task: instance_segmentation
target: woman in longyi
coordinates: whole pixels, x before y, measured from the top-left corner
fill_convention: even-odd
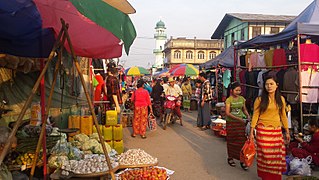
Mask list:
[[[282,131],[282,125],[285,130],[286,143],[290,141],[290,136],[288,126],[288,122],[285,110],[286,103],[284,98],[280,94],[278,87],[278,82],[275,77],[269,77],[265,78],[262,95],[255,100],[254,107],[254,111],[251,124],[250,139],[252,142],[254,139],[254,130],[256,127],[257,157],[257,172],[259,177],[264,180],[281,180],[282,172],[286,172],[285,149],[285,145],[283,136]]]

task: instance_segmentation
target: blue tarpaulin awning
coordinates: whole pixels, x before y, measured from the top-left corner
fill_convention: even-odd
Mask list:
[[[315,0],[297,16],[283,31],[277,34],[273,35],[260,35],[245,42],[241,43],[239,43],[238,47],[239,49],[248,48],[252,48],[260,46],[271,45],[289,41],[295,37],[299,34],[310,35],[319,35],[319,0]]]
[[[53,30],[49,29],[42,29],[42,20],[40,15],[36,6],[32,0],[7,0],[5,1],[0,1],[0,20],[1,24],[0,29],[0,53],[13,55],[17,56],[37,58],[44,58],[48,57],[53,47],[55,41],[54,34]]]

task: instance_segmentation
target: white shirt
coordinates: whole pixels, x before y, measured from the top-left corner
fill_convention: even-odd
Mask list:
[[[164,92],[166,96],[168,95],[172,96],[177,97],[182,95],[182,91],[180,87],[176,84],[174,84],[174,87],[169,86],[171,85],[167,86],[168,87],[164,89]]]

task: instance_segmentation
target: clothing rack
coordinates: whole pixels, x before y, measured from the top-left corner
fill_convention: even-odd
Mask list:
[[[252,67],[252,69],[272,69],[279,68],[288,67],[292,67],[296,66],[297,68],[298,64],[290,64],[288,65],[284,65],[276,66],[272,66],[258,67]],[[237,66],[238,68],[245,69],[250,69],[248,67],[242,66]]]
[[[240,85],[244,86],[258,89],[263,89],[257,86],[250,85],[248,84],[240,83]],[[299,92],[295,91],[297,92],[293,91],[280,91],[281,93],[290,94],[299,94]],[[302,93],[303,95],[307,95],[307,93]]]
[[[308,88],[315,89],[313,88],[319,89],[319,86],[302,86],[302,65],[309,65],[311,69],[311,71],[314,71],[314,66],[319,66],[319,62],[301,62],[301,55],[300,51],[301,39],[301,34],[296,35],[297,41],[297,45],[298,55],[296,59],[298,58],[298,62],[295,64],[291,64],[276,66],[256,67],[250,67],[252,68],[241,66],[237,64],[238,60],[239,51],[237,51],[242,49],[235,48],[236,52],[234,58],[234,69],[273,69],[289,67],[296,67],[298,72],[299,85],[299,89],[297,92],[287,91],[281,91],[282,93],[291,94],[298,94],[299,99],[300,111],[300,120],[301,128],[304,124],[304,117],[318,117],[319,115],[319,111],[318,114],[314,114],[303,112],[303,104],[302,95],[307,95],[307,93],[303,93],[303,88]],[[265,43],[262,45],[251,45],[251,47],[246,47],[246,49],[264,49],[269,47],[275,45],[276,41],[271,43]],[[247,84],[240,83],[243,87],[244,86],[252,88],[261,89],[257,86],[254,86]],[[302,127],[300,131],[303,131]],[[238,74],[235,74],[235,78],[236,76]]]

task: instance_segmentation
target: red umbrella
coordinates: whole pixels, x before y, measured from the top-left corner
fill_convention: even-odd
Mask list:
[[[60,18],[64,19],[69,25],[68,31],[70,35],[75,54],[79,56],[97,58],[111,58],[120,57],[122,54],[122,46],[124,42],[126,52],[128,53],[130,45],[132,44],[136,36],[136,32],[132,23],[127,15],[118,10],[101,0],[34,0],[40,13],[43,23],[43,28],[53,28],[56,34],[57,35],[61,28]]]

